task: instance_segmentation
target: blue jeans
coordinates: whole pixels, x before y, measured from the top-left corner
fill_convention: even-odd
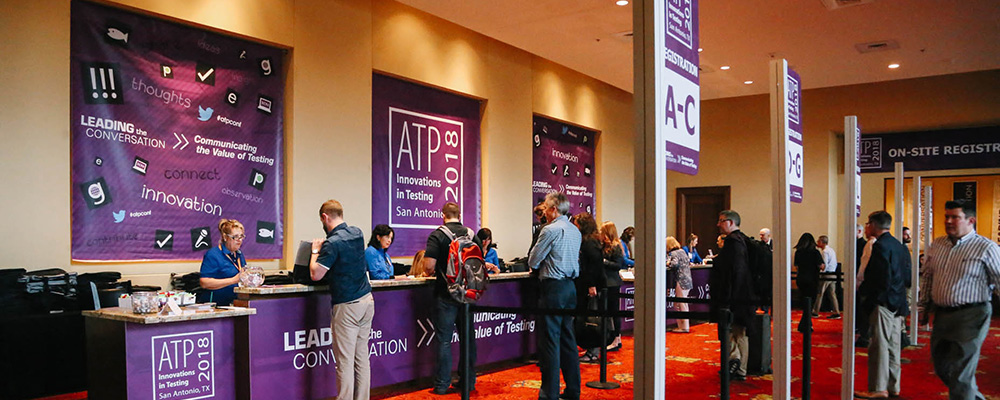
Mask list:
[[[436,332],[435,336],[438,347],[438,351],[434,375],[434,389],[446,390],[451,384],[452,350],[452,339],[454,331],[458,329],[460,342],[466,340],[460,326],[464,317],[461,313],[461,304],[449,298],[437,297],[433,315]],[[476,344],[474,338],[470,342],[470,359],[473,371],[466,373],[459,368],[458,374],[461,382],[465,376],[471,377],[470,390],[475,388],[475,374],[474,370],[477,356]]]
[[[579,399],[581,382],[579,361],[573,327],[574,316],[543,316],[541,320],[541,327],[538,341],[539,366],[541,371],[541,384],[539,399],[550,399],[554,400],[559,398],[560,370],[567,385],[564,394],[567,399]],[[576,289],[573,280],[546,279],[541,281],[540,296],[540,308],[576,309]]]

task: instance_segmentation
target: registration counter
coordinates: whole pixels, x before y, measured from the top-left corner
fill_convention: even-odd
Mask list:
[[[245,325],[255,310],[234,307],[217,309],[191,314],[165,316],[155,315],[139,315],[117,308],[107,308],[95,311],[83,311],[86,327],[88,391],[88,399],[137,399],[176,400],[206,398],[236,398],[239,363],[235,335],[237,325]]]
[[[337,386],[330,325],[330,296],[325,286],[280,285],[260,288],[238,288],[235,305],[254,308],[258,314],[237,332],[237,343],[248,356],[246,380],[238,382],[238,398],[272,399],[277,398],[311,399],[335,397]],[[371,381],[373,390],[431,377],[437,348],[434,342],[435,327],[432,318],[435,301],[432,277],[423,279],[372,281],[375,313],[370,339]],[[474,319],[474,332],[477,339],[478,353],[477,366],[481,366],[519,359],[535,350],[535,318],[512,314],[476,313]],[[537,306],[537,281],[526,272],[492,275],[484,297],[476,304],[503,307]],[[458,365],[458,345],[453,347],[453,371]],[[453,342],[458,340],[455,332]]]
[[[700,265],[691,267],[693,287],[688,294],[688,298],[703,299],[709,299],[709,274],[711,270],[711,266]],[[620,292],[634,295],[634,277],[630,274],[623,274],[623,284]],[[676,285],[671,274],[667,274],[667,297],[676,297],[675,289]],[[689,303],[689,311],[694,312],[709,312],[709,304]],[[634,318],[622,318],[622,331],[632,331],[634,327]],[[634,299],[630,298],[622,298],[621,310],[634,310]],[[666,306],[668,310],[677,311],[676,303],[672,302],[667,302]],[[676,325],[676,320],[669,317],[666,321],[667,326]]]

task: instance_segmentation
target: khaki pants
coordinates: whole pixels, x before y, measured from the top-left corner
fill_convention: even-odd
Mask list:
[[[896,316],[895,313],[882,306],[877,306],[870,316],[872,335],[868,350],[868,391],[887,391],[891,393],[899,393],[901,376],[900,357],[900,326],[902,325],[903,317]]]
[[[336,361],[336,368],[338,387],[338,400],[366,400],[370,398],[370,374],[369,351],[368,345],[374,313],[374,301],[371,292],[354,301],[333,305],[331,312],[331,326],[333,333],[333,348]]]
[[[838,282],[832,281],[820,281],[816,297],[816,301],[813,308],[813,313],[818,315],[823,301],[823,294],[828,294],[834,308],[833,314],[840,314],[840,308],[836,293],[837,285]]]
[[[740,365],[737,374],[745,376],[747,372],[749,343],[746,333],[746,327],[736,324],[731,325],[730,340],[730,355],[729,359],[736,359],[740,360]]]

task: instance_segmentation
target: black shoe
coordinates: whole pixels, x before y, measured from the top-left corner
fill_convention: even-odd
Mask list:
[[[855,347],[858,348],[868,348],[870,343],[869,340],[863,339],[857,339],[855,343]]]
[[[729,368],[729,372],[731,376],[737,375],[736,374],[739,369],[740,365],[740,360],[736,359],[732,359],[728,361]]]
[[[731,376],[731,380],[736,381],[746,381],[746,375],[738,374],[734,374]]]
[[[433,388],[431,392],[436,395],[445,395],[455,393],[453,389],[449,387],[450,388]]]

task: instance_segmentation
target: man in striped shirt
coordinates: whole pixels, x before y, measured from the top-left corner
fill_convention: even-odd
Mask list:
[[[931,351],[935,372],[948,388],[950,399],[984,399],[976,384],[975,375],[981,348],[989,328],[991,313],[991,284],[1000,294],[1000,247],[989,239],[975,233],[975,206],[960,200],[945,203],[945,229],[948,236],[935,239],[927,251],[922,277],[923,289],[920,293],[920,304],[927,310],[933,310],[935,314],[934,327],[931,339]],[[920,316],[920,322],[925,325],[930,317],[926,313]]]

